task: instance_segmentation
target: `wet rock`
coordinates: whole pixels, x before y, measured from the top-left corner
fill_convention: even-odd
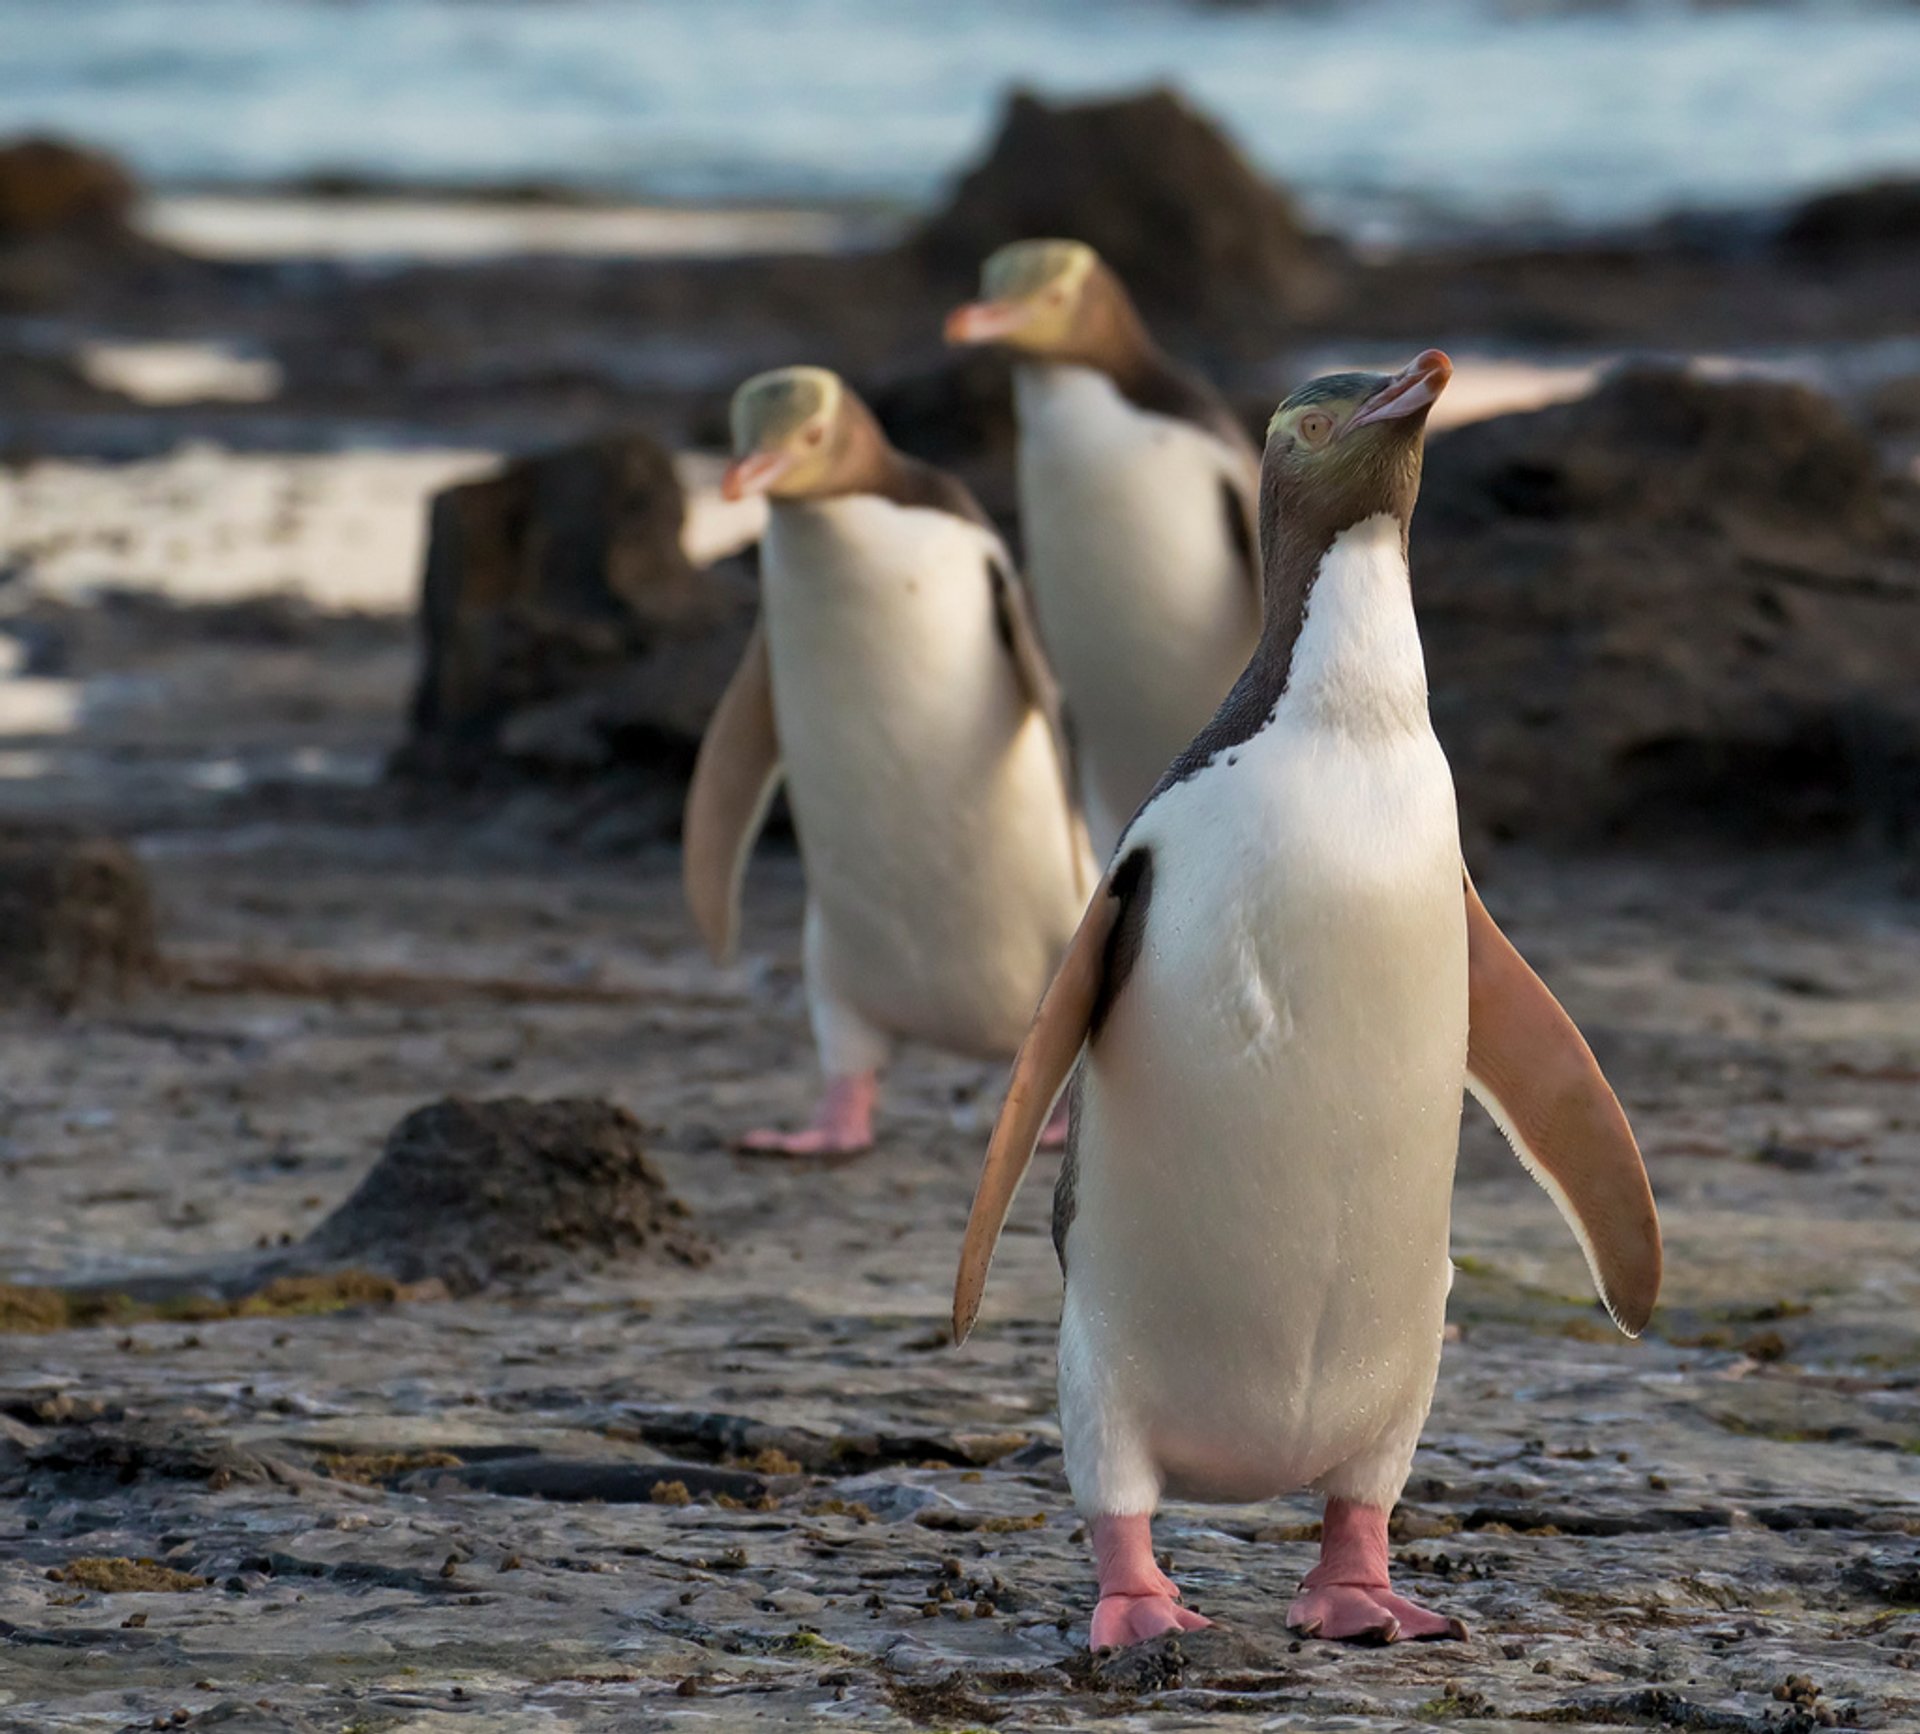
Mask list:
[[[1920,1603],[1920,1561],[1909,1548],[1896,1551],[1876,1551],[1862,1554],[1842,1571],[1841,1580],[1846,1587],[1867,1597],[1902,1607],[1911,1607]]]
[[[627,1111],[601,1101],[574,1099],[534,1102],[514,1097],[482,1102],[451,1098],[414,1111],[391,1133],[383,1154],[356,1191],[303,1242],[297,1262],[372,1266],[410,1282],[436,1278],[456,1295],[552,1269],[660,1253],[682,1262],[699,1262],[704,1251],[685,1226],[686,1213],[646,1154],[640,1126]]]
[[[685,501],[668,452],[642,435],[607,438],[511,464],[497,475],[447,490],[434,499],[422,601],[423,667],[414,702],[412,738],[396,764],[402,772],[469,780],[504,766],[539,772],[587,774],[622,765],[655,769],[675,784],[685,779],[707,717],[737,660],[752,618],[753,592],[741,574],[699,573],[680,546]]]
[[[1797,386],[1637,367],[1616,374],[1585,400],[1466,427],[1433,442],[1416,527],[1416,593],[1429,657],[1435,724],[1448,748],[1469,828],[1497,836],[1712,833],[1749,839],[1872,830],[1898,839],[1920,822],[1920,684],[1912,680],[1912,645],[1920,620],[1920,490],[1880,474],[1873,448],[1826,399]]]
[[[136,186],[127,171],[111,157],[56,138],[32,135],[0,143],[0,243],[72,232],[111,233],[124,229],[136,199]]]
[[[54,828],[0,828],[0,1004],[36,1001],[64,1011],[89,998],[122,996],[156,973],[159,965],[153,904],[145,873],[129,850],[111,838]]]
[[[1098,249],[1148,311],[1217,322],[1248,320],[1266,324],[1325,304],[1331,289],[1327,247],[1305,231],[1289,198],[1257,174],[1218,126],[1169,89],[1155,88],[1132,96],[1057,106],[1025,90],[1011,94],[998,133],[983,160],[963,177],[947,205],[920,230],[912,245],[924,261],[941,274],[972,282],[985,255],[1004,242],[1038,235],[1082,239]]]
[[[1088,1660],[1088,1683],[1097,1691],[1133,1694],[1201,1684],[1221,1675],[1240,1675],[1252,1670],[1274,1669],[1278,1664],[1267,1649],[1239,1633],[1217,1626],[1196,1631],[1173,1633],[1122,1649],[1103,1651]],[[1285,1683],[1283,1672],[1272,1684]]]
[[[1820,194],[1792,210],[1779,234],[1780,247],[1790,255],[1809,262],[1850,261],[1877,255],[1920,251],[1920,178],[1891,178]]]
[[[318,1734],[318,1725],[305,1716],[267,1702],[248,1703],[237,1700],[224,1700],[194,1716],[182,1726],[191,1731],[219,1730],[221,1734]]]
[[[137,1483],[180,1481],[203,1482],[216,1491],[234,1484],[258,1484],[279,1478],[276,1465],[260,1454],[187,1425],[122,1421],[62,1427],[25,1451],[26,1481],[10,1491],[22,1496],[71,1498],[108,1496]]]
[[[417,1472],[403,1484],[409,1490],[437,1487],[462,1487],[509,1497],[542,1499],[562,1503],[634,1504],[716,1502],[756,1507],[771,1496],[768,1478],[749,1472],[698,1465],[579,1460],[530,1454],[473,1464]]]

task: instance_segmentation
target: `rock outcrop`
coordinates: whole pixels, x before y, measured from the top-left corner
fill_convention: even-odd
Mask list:
[[[1149,313],[1220,325],[1249,321],[1264,328],[1323,304],[1330,294],[1330,244],[1308,235],[1287,195],[1259,175],[1213,122],[1168,88],[1114,99],[1056,106],[1025,90],[1011,94],[998,133],[984,158],[962,178],[947,204],[921,228],[912,246],[937,273],[971,282],[983,257],[1005,242],[1038,235],[1081,239],[1098,249]]]
[[[1920,824],[1920,499],[1913,485],[1882,476],[1872,447],[1824,397],[1794,385],[1641,367],[1616,374],[1587,399],[1470,426],[1434,440],[1414,531],[1415,589],[1429,658],[1435,722],[1451,756],[1469,829],[1539,838],[1714,831],[1724,836],[1802,838],[1868,827],[1904,836]]]
[[[514,1097],[482,1102],[451,1098],[417,1110],[395,1127],[378,1162],[351,1196],[308,1237],[288,1263],[299,1268],[330,1265],[382,1272],[406,1283],[437,1280],[458,1295],[559,1267],[575,1270],[661,1252],[682,1262],[701,1262],[706,1252],[687,1230],[686,1212],[646,1154],[641,1127],[626,1110],[597,1100],[530,1101]]]
[[[422,597],[423,663],[413,708],[412,737],[397,763],[403,772],[470,781],[505,767],[561,775],[639,768],[677,785],[686,777],[708,716],[737,660],[753,615],[754,587],[739,568],[697,571],[681,546],[686,502],[669,453],[642,435],[609,438],[512,463],[496,475],[446,490],[434,502]]]
[[[117,234],[125,229],[138,193],[131,175],[111,157],[55,138],[35,136],[0,142],[0,244],[66,233]]]

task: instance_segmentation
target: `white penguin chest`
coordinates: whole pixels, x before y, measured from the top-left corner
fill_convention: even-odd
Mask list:
[[[992,532],[950,514],[862,497],[774,510],[763,549],[763,604],[783,765],[807,877],[809,902],[839,988],[878,1027],[971,1051],[1007,1052],[1015,1045],[1084,904],[1086,870],[1051,730],[1022,687],[997,623],[989,562],[1006,558]]]
[[[1250,585],[1230,528],[1226,487],[1243,457],[1211,433],[1175,418],[1141,410],[1126,400],[1105,375],[1086,367],[1021,367],[1015,377],[1020,427],[1019,474],[1030,567],[1044,627],[1061,637],[1055,623],[1088,629],[1118,608],[1191,624],[1215,622],[1229,600],[1251,604]],[[1087,619],[1068,622],[1067,610],[1089,609]]]
[[[1148,805],[1119,847],[1150,851],[1153,877],[1141,952],[1084,1067],[1075,1219],[1068,1236],[1063,1357],[1102,1363],[1124,1357],[1131,1398],[1170,1440],[1192,1416],[1240,1467],[1220,1485],[1264,1485],[1268,1474],[1313,1474],[1399,1415],[1423,1409],[1437,1357],[1446,1286],[1449,1206],[1465,1066],[1467,996],[1465,919],[1454,795],[1444,756],[1429,726],[1396,525],[1392,541],[1368,531],[1329,556],[1273,720]]]
[[[1236,486],[1245,455],[1190,423],[1136,409],[1105,376],[1088,368],[1022,367],[1015,376],[1020,420],[1019,481],[1030,576],[1043,635],[1078,722],[1095,821],[1105,818],[1105,846],[1172,758],[1209,718],[1251,653],[1260,625]]]

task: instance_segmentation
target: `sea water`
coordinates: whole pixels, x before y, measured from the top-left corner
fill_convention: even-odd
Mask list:
[[[1294,186],[1317,217],[1349,231],[1441,232],[1465,222],[1620,223],[1672,210],[1762,206],[1826,184],[1920,167],[1920,7],[1909,0],[1789,0],[1749,5],[1677,0],[1277,0],[1236,5],[1191,0],[0,0],[0,132],[48,126],[109,146],[161,184],[267,183],[331,172],[413,184],[548,182],[600,195],[694,203],[776,201],[924,206],[983,143],[1010,83],[1077,95],[1170,80],[1225,121],[1260,166]]]

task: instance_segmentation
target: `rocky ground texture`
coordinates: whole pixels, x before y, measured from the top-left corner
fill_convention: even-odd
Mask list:
[[[1735,1732],[1920,1727],[1920,878],[1920,717],[1910,676],[1919,521],[1911,187],[1861,188],[1771,219],[1376,260],[1311,235],[1169,96],[1076,112],[1024,99],[951,206],[887,252],[803,259],[364,266],[193,261],[137,235],[125,181],[90,156],[25,165],[65,210],[0,196],[0,1733],[202,1727],[234,1734],[776,1728],[1677,1728]],[[847,369],[914,450],[961,466],[997,512],[1011,504],[1004,375],[939,353],[937,323],[983,245],[1061,212],[1098,223],[1177,349],[1212,368],[1256,420],[1303,371],[1442,343],[1475,354],[1452,395],[1512,364],[1580,393],[1620,354],[1722,353],[1832,392],[1654,368],[1609,375],[1588,397],[1437,438],[1414,551],[1442,731],[1459,767],[1473,869],[1488,903],[1590,1032],[1640,1131],[1667,1226],[1666,1301],[1643,1342],[1623,1342],[1595,1306],[1572,1238],[1475,1109],[1466,1115],[1450,1343],[1393,1547],[1402,1587],[1471,1623],[1467,1643],[1363,1651],[1293,1640],[1282,1620],[1314,1543],[1312,1503],[1164,1512],[1158,1540],[1213,1631],[1110,1658],[1084,1652],[1092,1579],[1052,1420],[1054,1270],[1044,1158],[1008,1229],[980,1327],[963,1353],[945,1335],[951,1273],[1001,1070],[912,1052],[892,1076],[873,1155],[829,1167],[737,1157],[731,1134],[809,1106],[797,862],[770,843],[749,884],[745,962],[711,969],[682,914],[670,835],[692,738],[752,608],[751,557],[695,558],[699,471],[665,459],[720,442],[726,391],[753,368],[811,358]],[[192,401],[123,385],[208,347],[221,390]],[[1152,279],[1152,238],[1174,220],[1214,277]],[[1058,165],[1045,185],[1008,173],[1016,145]],[[404,614],[423,564],[434,572],[424,633]],[[572,448],[481,480],[492,454],[533,454]]]
[[[483,1730],[770,1726],[1406,1728],[1439,1724],[1776,1730],[1920,1724],[1920,1342],[1913,1173],[1920,1156],[1920,935],[1911,888],[1886,858],[1487,854],[1485,895],[1590,1031],[1638,1123],[1666,1217],[1671,1278],[1652,1332],[1626,1344],[1594,1308],[1572,1240],[1476,1111],[1465,1129],[1451,1344],[1394,1547],[1405,1587],[1470,1621],[1469,1643],[1366,1651],[1294,1641],[1281,1622],[1311,1549],[1312,1505],[1167,1509],[1159,1540],[1214,1632],[1111,1659],[1083,1652],[1091,1578],[1050,1415],[1056,1276],[1046,1234],[1046,1163],[1017,1208],[979,1331],[963,1353],[945,1340],[949,1275],[1000,1078],[994,1068],[914,1053],[895,1074],[874,1155],[833,1168],[737,1158],[728,1133],[806,1107],[813,1080],[797,971],[799,875],[776,851],[754,873],[743,965],[708,968],[681,914],[671,851],[611,859],[534,842],[511,810],[432,809],[398,786],[216,788],[196,772],[216,746],[257,767],[289,716],[351,760],[399,733],[405,629],[284,617],[264,647],[219,609],[132,631],[70,615],[67,667],[99,697],[38,777],[8,787],[131,832],[157,898],[161,972],[126,998],[1,1012],[0,1164],[10,1205],[0,1226],[0,1729]],[[451,1216],[445,1162],[504,1178]],[[396,1180],[396,1150],[425,1165],[412,1192]],[[580,1153],[539,1183],[555,1136]]]

